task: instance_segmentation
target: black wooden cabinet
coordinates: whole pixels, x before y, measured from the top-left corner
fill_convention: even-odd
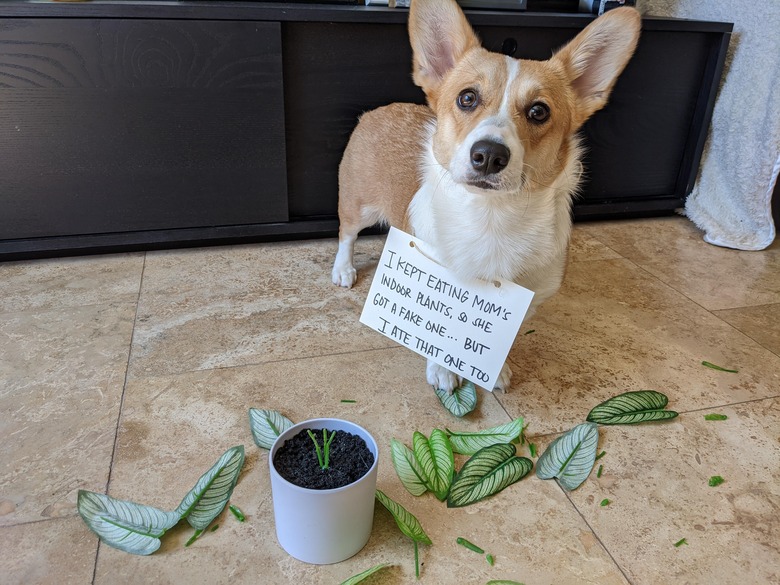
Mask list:
[[[395,101],[423,102],[422,92],[412,84],[405,11],[370,7],[232,2],[115,2],[66,4],[0,3],[0,259],[326,235],[336,233],[337,166],[359,113]],[[606,217],[668,212],[682,205],[694,182],[732,25],[645,18],[640,46],[614,90],[610,104],[585,126],[588,177],[574,211],[577,217]],[[590,16],[487,12],[468,13],[487,49],[515,48],[515,57],[545,59],[589,22]]]

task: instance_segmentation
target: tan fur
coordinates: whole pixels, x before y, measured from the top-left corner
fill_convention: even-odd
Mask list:
[[[562,280],[571,225],[570,206],[580,175],[578,130],[593,113],[605,105],[616,79],[630,58],[637,43],[641,23],[637,12],[627,7],[614,10],[596,20],[548,61],[515,60],[483,49],[455,0],[412,0],[408,27],[414,55],[413,78],[425,93],[430,107],[395,103],[363,115],[350,140],[339,170],[339,248],[333,268],[333,283],[350,287],[357,277],[352,261],[354,243],[360,229],[384,221],[424,239],[440,262],[466,279],[509,279],[536,292],[532,308],[556,292]],[[428,382],[449,391],[459,383],[458,377],[429,360]],[[549,109],[550,116],[541,122],[530,118],[531,108],[540,104]],[[458,100],[464,91],[477,97],[475,105],[464,107]],[[506,366],[495,387],[507,389],[511,373]],[[478,153],[486,142],[505,150],[491,150],[498,159]],[[488,169],[478,161],[502,160],[502,165]]]

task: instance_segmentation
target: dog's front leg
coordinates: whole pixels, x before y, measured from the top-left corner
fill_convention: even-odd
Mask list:
[[[356,280],[356,270],[353,264],[354,245],[357,238],[357,233],[352,233],[342,228],[340,235],[338,249],[332,271],[332,281],[335,285],[347,288],[352,287]]]
[[[461,377],[428,359],[426,369],[427,381],[435,388],[447,391],[448,394],[452,394],[453,390],[461,385]]]

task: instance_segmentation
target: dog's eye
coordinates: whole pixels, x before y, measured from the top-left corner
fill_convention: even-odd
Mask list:
[[[457,99],[457,103],[460,109],[464,110],[468,110],[474,108],[478,103],[479,99],[478,95],[476,91],[472,89],[466,89],[459,94]]]
[[[545,104],[540,102],[535,103],[528,109],[527,114],[528,119],[533,122],[540,123],[544,122],[548,119],[550,115],[550,111],[549,107]]]

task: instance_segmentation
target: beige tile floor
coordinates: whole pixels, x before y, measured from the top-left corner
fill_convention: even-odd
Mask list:
[[[277,409],[296,421],[319,416],[348,417],[373,431],[382,451],[378,486],[416,514],[435,544],[422,549],[422,584],[482,584],[492,579],[511,579],[530,585],[553,584],[780,583],[780,243],[763,252],[740,252],[708,246],[687,219],[671,218],[576,225],[565,286],[528,322],[510,354],[515,386],[506,396],[481,392],[478,409],[460,422],[444,411],[423,378],[424,360],[357,323],[382,240],[364,237],[358,244],[359,285],[347,292],[329,283],[334,240],[142,253],[0,264],[0,583],[335,584],[381,561],[393,564],[368,584],[414,584],[412,547],[385,511],[377,508],[373,535],[363,552],[340,564],[316,567],[292,560],[275,540],[266,453],[253,445],[245,414],[250,406]],[[531,440],[543,448],[559,433],[582,421],[591,407],[615,393],[652,388],[666,393],[681,417],[666,423],[600,429],[603,476],[592,475],[578,490],[567,494],[555,483],[530,476],[491,499],[463,509],[449,510],[431,496],[414,498],[398,483],[388,456],[390,438],[411,439],[411,430],[441,427],[477,429],[525,416]],[[165,535],[161,549],[150,557],[135,557],[100,544],[76,514],[76,491],[86,489],[170,509],[225,449],[244,443],[248,457],[232,499],[248,516],[243,525],[226,513],[217,520],[221,528],[185,548],[192,529],[178,526]],[[467,537],[496,556],[495,567],[454,542],[457,536]],[[721,373],[701,366],[702,359],[739,370],[738,374]],[[708,412],[727,414],[726,422],[704,421]],[[724,485],[708,487],[712,475],[724,476]]]

